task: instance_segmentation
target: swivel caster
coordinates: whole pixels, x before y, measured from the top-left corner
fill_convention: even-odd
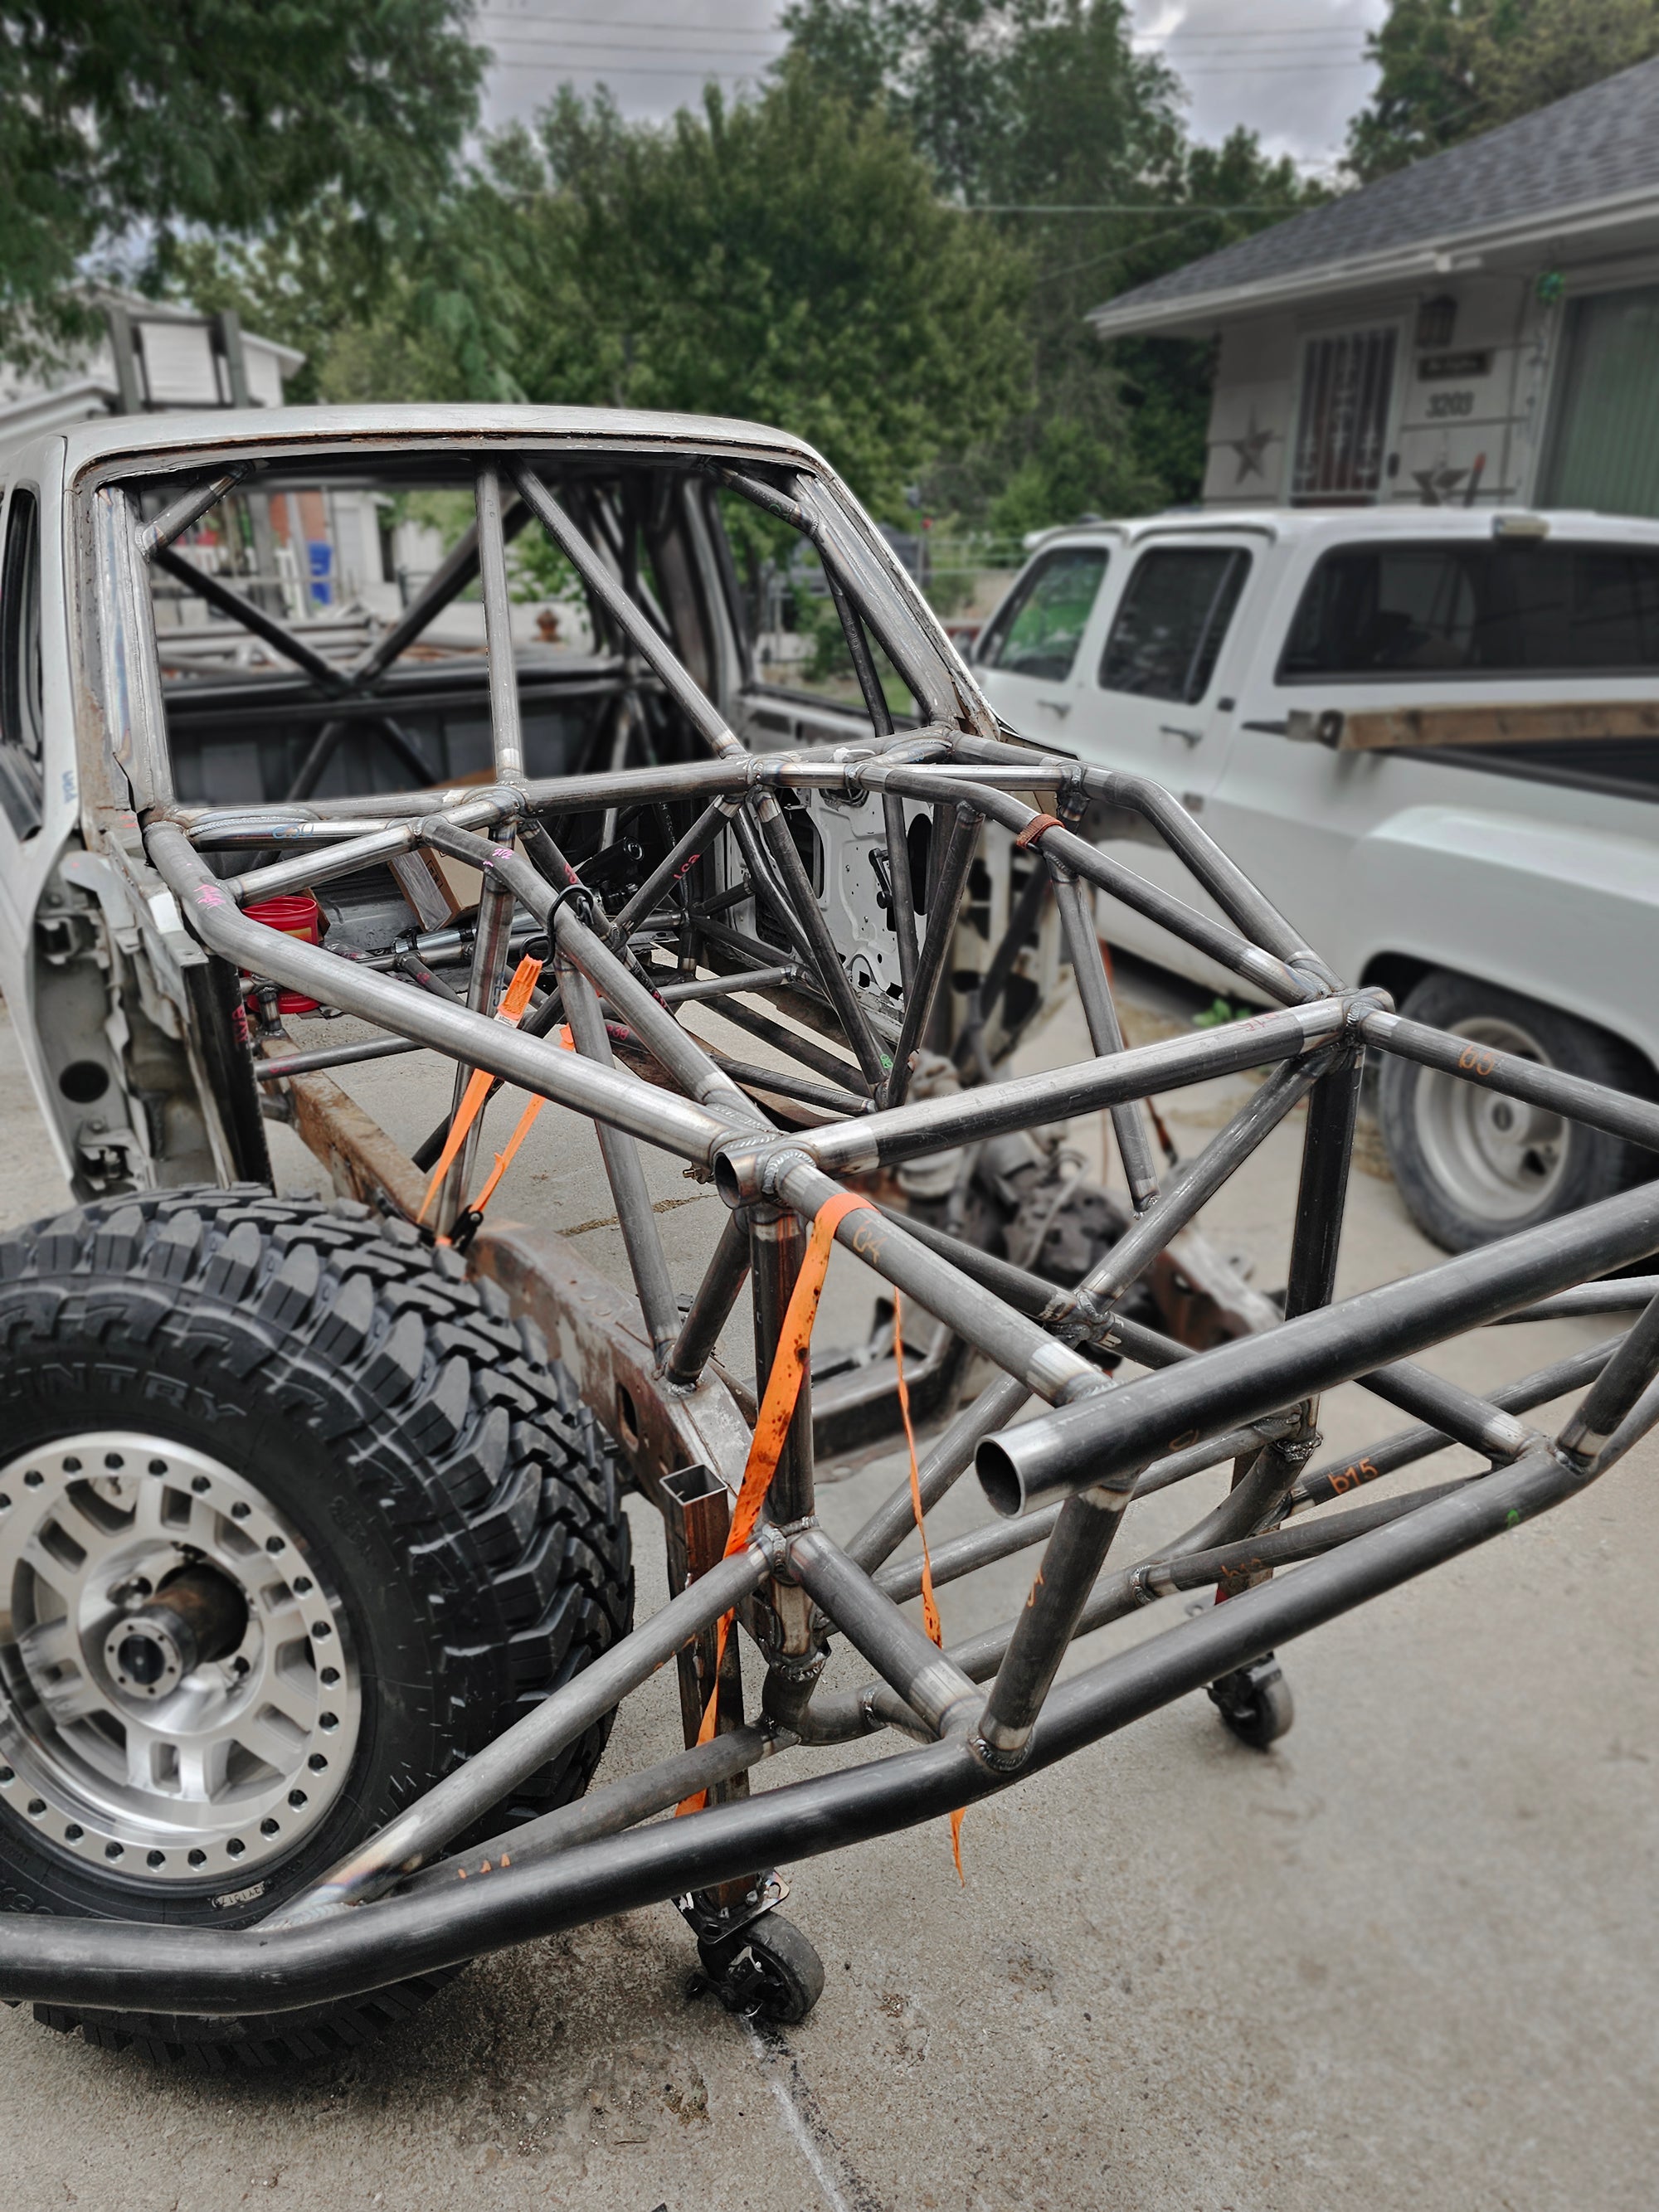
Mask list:
[[[1247,1668],[1223,1675],[1208,1686],[1207,1694],[1217,1707],[1225,1726],[1243,1744],[1263,1752],[1290,1730],[1295,1714],[1291,1690],[1276,1660],[1270,1656]]]
[[[728,2011],[761,2017],[779,2025],[795,2025],[806,2018],[823,1990],[824,1973],[822,1960],[811,1942],[795,1924],[776,1911],[769,1911],[724,1938],[697,1943],[704,1972],[694,1978],[687,1994],[694,1996],[712,1990]]]

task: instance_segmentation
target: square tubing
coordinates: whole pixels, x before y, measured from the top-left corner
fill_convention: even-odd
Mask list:
[[[808,1233],[804,1221],[788,1209],[760,1203],[749,1208],[751,1291],[757,1390],[763,1395],[781,1340],[784,1318],[805,1252]],[[793,1729],[823,1672],[826,1655],[814,1632],[812,1600],[793,1576],[774,1575],[766,1595],[776,1626],[770,1643],[763,1702],[766,1715],[777,1725]],[[816,1509],[810,1358],[803,1373],[790,1425],[770,1485],[766,1511],[772,1524],[787,1528],[811,1519]]]
[[[714,1569],[723,1557],[731,1521],[732,1493],[710,1468],[699,1463],[669,1476],[663,1484],[664,1523],[670,1595],[677,1595]],[[689,1748],[698,1743],[705,1707],[714,1683],[719,1641],[716,1622],[705,1623],[676,1656],[684,1741]],[[743,1726],[743,1696],[739,1638],[732,1633],[720,1657],[715,1734],[730,1734]],[[747,1770],[709,1787],[709,1802],[748,1795]],[[738,1892],[726,1896],[723,1889],[710,1899],[717,1909],[737,1903]]]

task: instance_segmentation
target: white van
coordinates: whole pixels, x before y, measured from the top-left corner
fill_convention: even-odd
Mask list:
[[[1151,776],[1182,799],[1347,981],[1382,984],[1413,1017],[1601,1081],[1654,1096],[1659,1079],[1659,525],[1583,513],[1370,510],[1182,514],[1060,531],[1045,538],[975,643],[976,672],[999,714],[1020,735],[1106,767]],[[1392,1059],[1382,1079],[1378,1108],[1392,1164],[1413,1214],[1443,1245],[1459,1249],[1581,1205],[1653,1170],[1620,1141]],[[1237,981],[1118,902],[1102,901],[1101,931],[1112,941],[1237,997]],[[1127,817],[1100,824],[1101,842],[1149,877],[1206,904],[1167,849],[1139,841]]]

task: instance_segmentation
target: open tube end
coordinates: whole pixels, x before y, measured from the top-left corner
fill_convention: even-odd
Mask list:
[[[1016,1517],[1027,1509],[1023,1484],[1015,1460],[999,1438],[994,1436],[982,1440],[976,1448],[975,1463],[976,1474],[988,1504],[998,1515],[1006,1518]]]

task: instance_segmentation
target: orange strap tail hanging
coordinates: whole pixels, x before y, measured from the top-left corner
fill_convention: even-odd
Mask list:
[[[874,1211],[867,1200],[845,1191],[829,1200],[814,1218],[805,1253],[792,1292],[757,1417],[725,1549],[726,1557],[744,1549],[750,1540],[781,1455],[806,1368],[812,1332],[836,1227],[849,1212],[860,1208]],[[696,1739],[699,1745],[711,1741],[715,1731],[720,1674],[733,1614],[727,1611],[718,1622],[714,1680]],[[702,1808],[707,1793],[702,1790],[681,1802],[676,1811],[682,1814]]]
[[[495,1155],[493,1170],[466,1211],[476,1216],[483,1214],[510,1164],[527,1136],[532,1124],[547,1101],[538,1095],[531,1097],[504,1149]],[[574,1038],[568,1024],[562,1024],[557,1033],[557,1040],[562,1049],[575,1050]]]
[[[925,1631],[937,1649],[945,1648],[942,1624],[936,1603],[908,1394],[904,1371],[901,1294],[894,1292],[894,1352],[897,1391],[908,1454],[910,1490],[914,1516],[921,1550],[921,1597]],[[960,1837],[965,1807],[951,1814],[951,1829],[953,1856],[959,1881],[965,1886],[965,1875],[962,1864]]]
[[[488,1070],[476,1069],[471,1073],[428,1188],[417,1219],[423,1221],[488,1097],[495,1079]],[[501,996],[494,1018],[516,1029],[526,1008],[544,963],[529,955],[520,963]]]

